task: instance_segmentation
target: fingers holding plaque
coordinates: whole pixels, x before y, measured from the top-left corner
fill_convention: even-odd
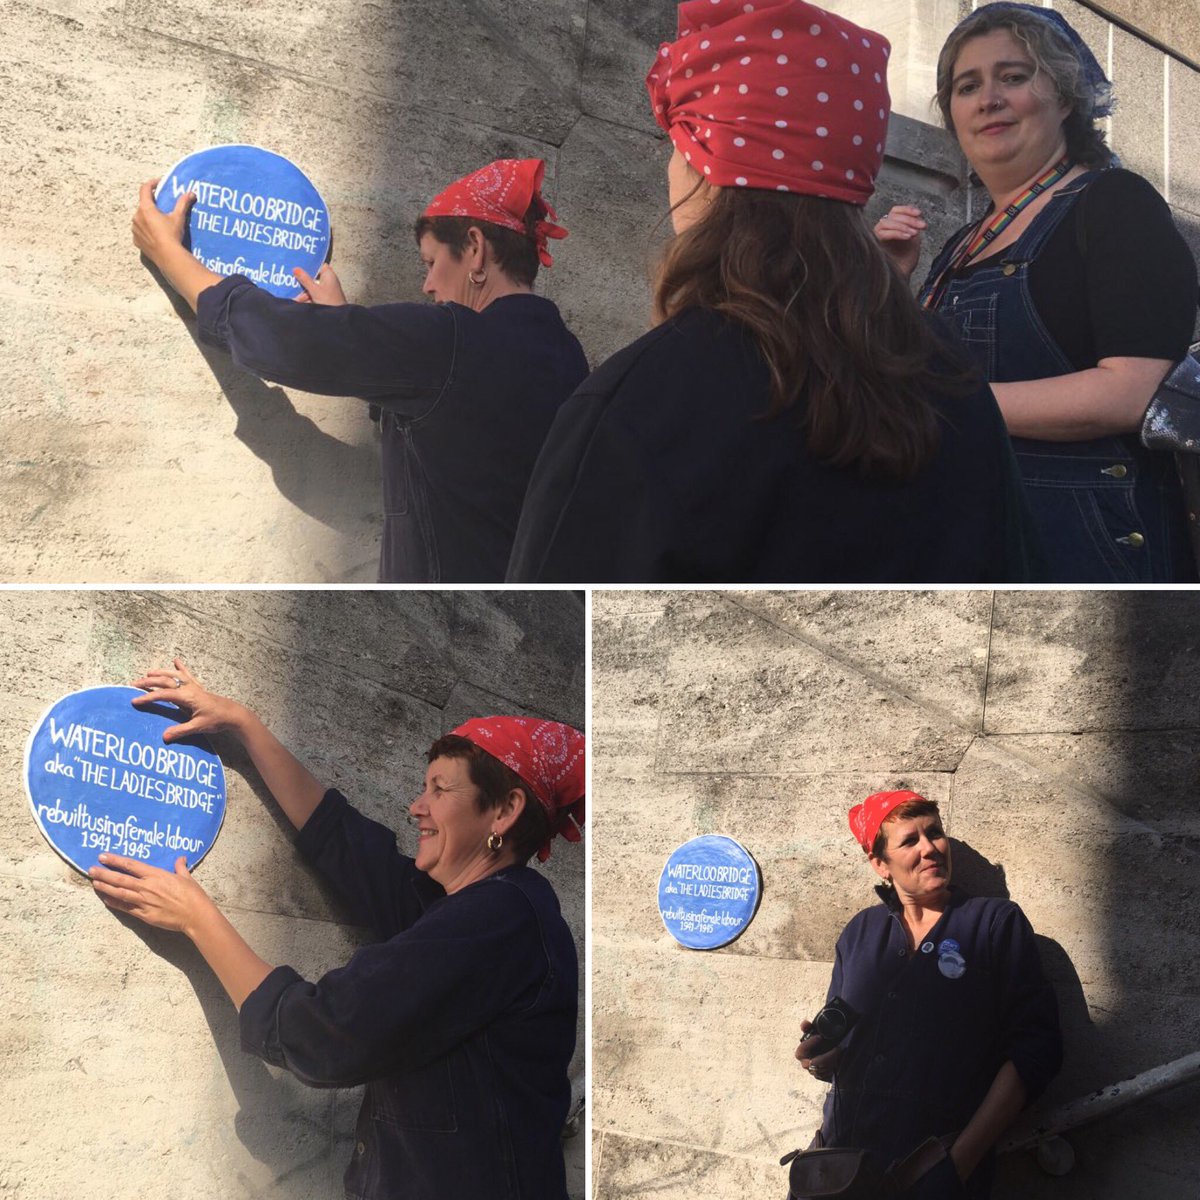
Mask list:
[[[197,197],[188,214],[184,244],[205,267],[219,275],[241,275],[278,297],[294,298],[304,293],[294,274],[297,267],[315,276],[328,256],[331,235],[328,210],[316,188],[298,167],[278,154],[252,145],[223,145],[191,153],[164,175],[154,196],[160,212],[172,213],[180,197],[192,192]]]
[[[43,835],[61,857],[82,874],[98,863],[101,852],[172,871],[181,855],[193,869],[215,842],[225,813],[226,790],[223,766],[204,738],[196,736],[164,744],[163,734],[186,715],[166,704],[134,708],[130,701],[145,694],[133,687],[108,686],[70,693],[53,704],[33,729],[26,748],[25,779],[33,815]]]

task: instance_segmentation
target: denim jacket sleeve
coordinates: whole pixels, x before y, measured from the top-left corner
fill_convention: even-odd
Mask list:
[[[266,380],[317,394],[361,397],[412,417],[422,416],[435,404],[452,374],[456,337],[456,319],[449,306],[403,303],[375,306],[301,304],[272,295],[241,276],[230,276],[200,293],[197,310],[199,340],[230,352],[237,365]]]
[[[369,927],[377,938],[387,939],[415,922],[429,905],[445,894],[441,886],[416,869],[412,859],[399,853],[394,831],[362,815],[335,789],[330,789],[300,832],[295,845],[304,858],[317,869],[339,894],[356,923]]]
[[[243,1049],[289,1071],[311,1086],[351,1086],[418,1067],[441,1057],[496,1019],[514,1018],[533,1006],[553,975],[533,907],[521,889],[495,876],[436,902],[417,923],[387,941],[359,949],[347,965],[309,983],[290,967],[277,967],[244,1002],[239,1018]]]

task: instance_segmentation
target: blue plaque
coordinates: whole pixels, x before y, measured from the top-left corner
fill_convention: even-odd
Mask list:
[[[742,933],[756,912],[761,892],[761,880],[757,864],[746,849],[732,838],[718,835],[706,835],[688,841],[673,852],[668,859],[659,881],[659,912],[668,932],[684,946],[693,949],[714,949],[728,944]]]
[[[51,706],[32,731],[26,747],[26,784],[33,813],[41,831],[60,857],[85,874],[105,851],[171,870],[181,854],[192,870],[213,845],[224,819],[226,793],[223,766],[202,736],[167,744],[161,739],[165,728],[184,719],[180,710],[166,703],[135,709],[130,699],[146,693],[129,686],[93,687],[66,695]]]
[[[294,298],[303,292],[292,272],[298,266],[314,276],[325,261],[331,240],[328,209],[308,177],[286,158],[259,147],[235,144],[213,147],[188,155],[161,179],[155,198],[160,211],[171,212],[182,194],[193,191],[198,196],[190,211],[185,244],[208,269],[222,275],[242,274],[277,297]]]

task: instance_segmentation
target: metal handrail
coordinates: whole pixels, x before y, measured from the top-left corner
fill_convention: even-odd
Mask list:
[[[1086,1096],[1061,1104],[1050,1110],[1030,1114],[1016,1123],[1001,1139],[997,1148],[1001,1153],[1033,1148],[1064,1131],[1086,1124],[1126,1108],[1147,1098],[1200,1077],[1200,1050],[1174,1061],[1147,1070],[1131,1078],[1100,1088]]]

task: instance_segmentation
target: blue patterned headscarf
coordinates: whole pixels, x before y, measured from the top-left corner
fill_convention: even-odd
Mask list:
[[[981,6],[959,24],[959,28],[977,17],[982,12],[1012,11],[1030,15],[1047,23],[1066,41],[1075,54],[1084,73],[1085,81],[1093,99],[1090,116],[1093,121],[1110,115],[1115,105],[1111,84],[1093,53],[1077,32],[1063,16],[1055,10],[1011,0],[996,0],[996,2]]]

